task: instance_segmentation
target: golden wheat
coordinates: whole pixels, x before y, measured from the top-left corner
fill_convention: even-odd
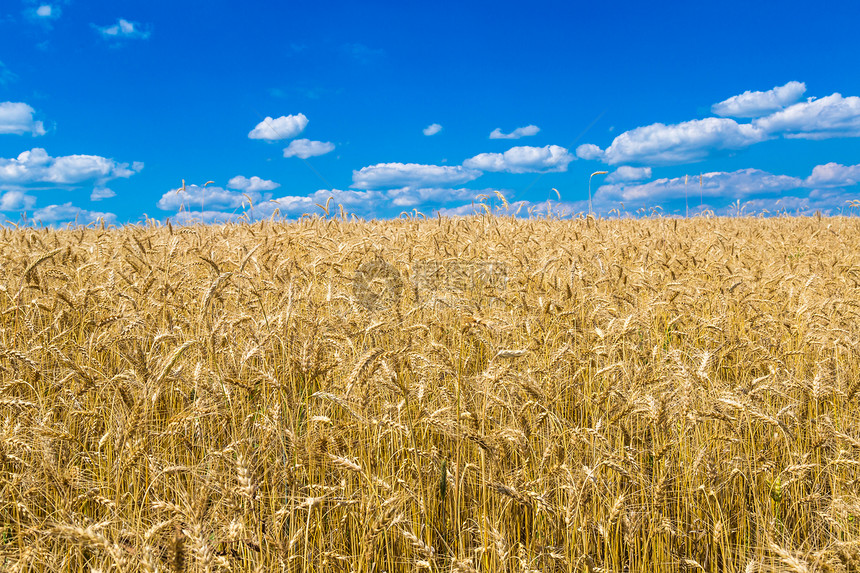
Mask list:
[[[3,229],[0,266],[0,571],[562,571],[860,571],[860,436],[854,415],[860,380],[860,222],[854,218],[522,219],[495,216],[488,210],[481,217],[369,221],[308,217],[290,225],[267,222],[177,228],[155,224],[117,228]]]

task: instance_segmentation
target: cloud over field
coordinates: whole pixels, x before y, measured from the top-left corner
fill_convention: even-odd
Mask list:
[[[659,201],[682,198],[687,194],[691,197],[697,196],[718,197],[730,199],[758,194],[778,193],[799,188],[804,184],[801,179],[784,175],[776,175],[757,169],[744,169],[732,172],[715,172],[702,174],[701,188],[699,182],[699,177],[688,177],[662,178],[642,184],[608,184],[600,186],[595,194],[595,201],[619,201],[627,203],[640,203],[655,204]]]
[[[423,187],[417,188],[409,187],[387,190],[384,196],[390,204],[397,207],[419,207],[423,205],[438,205],[448,203],[453,201],[474,200],[477,195],[481,194],[494,195],[495,189],[487,189],[477,190],[465,188]]]
[[[0,211],[17,211],[32,208],[36,203],[36,197],[29,195],[22,191],[12,190],[13,191],[8,191],[0,195]]]
[[[806,90],[806,83],[792,81],[764,92],[760,91],[747,91],[742,94],[734,96],[712,106],[711,111],[717,115],[725,117],[750,118],[762,116],[782,109],[788,105],[797,102]]]
[[[460,184],[476,179],[481,175],[480,171],[462,166],[448,166],[428,165],[409,163],[382,163],[361,168],[353,173],[353,182],[352,187],[366,189],[381,189],[405,187],[441,187]]]
[[[34,120],[35,110],[27,104],[22,102],[10,102],[0,102],[0,134],[15,134],[19,135],[28,134],[35,136],[45,135],[46,132],[44,128],[43,122]],[[4,83],[0,80],[0,84]]]
[[[438,133],[443,129],[441,125],[437,123],[434,123],[423,129],[423,134],[426,136],[430,136],[434,135]]]
[[[249,193],[264,191],[269,191],[279,187],[280,184],[270,180],[266,180],[256,176],[249,178],[240,175],[232,178],[227,183],[226,187],[230,189],[235,189]]]
[[[754,121],[756,127],[767,133],[781,135],[786,138],[809,139],[823,139],[839,137],[860,137],[860,96],[843,97],[838,92],[832,95],[795,104],[785,109]]]
[[[561,172],[566,171],[569,163],[576,159],[566,148],[555,145],[548,145],[544,147],[536,147],[524,146],[514,147],[503,153],[482,153],[462,162],[465,167],[485,171],[515,173],[540,172]]]
[[[70,201],[61,205],[53,204],[35,210],[32,217],[34,221],[39,221],[43,223],[55,224],[66,222],[76,222],[79,224],[86,224],[102,220],[106,223],[113,223],[116,219],[116,214],[108,212],[89,211],[73,205]]]
[[[98,26],[93,23],[93,26],[103,38],[112,40],[131,39],[148,39],[151,34],[151,29],[147,26],[121,18],[119,18],[115,24],[104,26]]]
[[[114,197],[116,196],[116,193],[112,190],[106,187],[95,187],[91,193],[90,197],[91,201],[98,201]]]
[[[284,157],[298,157],[304,159],[316,156],[320,156],[329,153],[335,149],[335,145],[329,142],[315,141],[307,139],[296,139],[291,142],[287,148],[285,148],[283,153]]]
[[[180,188],[172,189],[163,194],[157,203],[158,207],[163,210],[193,209],[193,208],[214,210],[221,209],[236,209],[241,207],[243,203],[247,203],[248,197],[255,202],[259,202],[264,198],[257,190],[235,191],[229,190],[222,187],[211,185],[205,186],[193,184]]]
[[[651,178],[652,174],[652,169],[649,167],[642,167],[620,166],[606,177],[605,182],[609,183],[638,181]]]
[[[823,165],[819,165],[813,168],[811,175],[805,181],[805,186],[812,188],[822,188],[845,187],[854,186],[860,183],[860,164],[847,166],[832,162]]]
[[[75,155],[52,157],[42,148],[34,148],[19,154],[16,158],[0,158],[0,184],[18,185],[32,183],[48,183],[61,185],[74,184],[92,180],[101,183],[118,178],[127,178],[143,170],[143,162],[121,163],[108,158],[92,155]]]
[[[605,150],[594,144],[582,144],[576,150],[576,155],[583,159],[601,161],[609,165],[631,164],[676,165],[704,160],[716,153],[740,150],[761,142],[778,138],[815,140],[842,137],[860,137],[860,96],[844,97],[838,93],[817,99],[812,97],[804,102],[793,103],[806,91],[805,83],[793,81],[765,92],[749,91],[714,105],[711,109],[718,115],[754,119],[744,124],[727,117],[711,117],[672,124],[655,123],[626,131],[617,136]]]
[[[294,115],[282,116],[277,118],[267,117],[259,123],[249,132],[248,137],[251,139],[262,139],[272,141],[286,139],[292,139],[301,133],[307,125],[309,120],[304,114],[300,113]]]
[[[536,135],[540,130],[539,126],[529,125],[524,127],[520,127],[507,134],[502,132],[500,128],[494,129],[490,134],[489,139],[519,139],[523,137]]]
[[[657,123],[637,128],[620,134],[605,151],[589,147],[579,146],[590,158],[599,159],[610,165],[627,164],[639,164],[666,165],[687,163],[702,160],[715,150],[732,150],[744,148],[767,139],[768,135],[765,131],[750,124],[740,124],[729,118],[707,118],[670,125]]]

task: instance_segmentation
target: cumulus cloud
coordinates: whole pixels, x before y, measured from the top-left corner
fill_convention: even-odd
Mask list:
[[[756,198],[741,202],[740,211],[746,214],[753,214],[767,211],[771,213],[784,212],[791,214],[808,214],[819,210],[825,215],[834,215],[851,211],[847,203],[857,199],[857,194],[846,192],[840,189],[815,189],[806,194],[802,194],[778,197],[766,197]],[[735,205],[729,205],[715,210],[717,215],[736,215],[738,210]]]
[[[849,166],[843,165],[833,162],[822,165],[819,165],[813,168],[811,175],[805,181],[805,186],[812,188],[825,188],[854,186],[860,183],[860,164]]]
[[[385,197],[383,193],[379,191],[369,190],[359,190],[321,189],[312,194],[308,198],[312,204],[325,204],[328,198],[332,196],[332,201],[330,205],[330,210],[335,210],[339,204],[352,211],[367,213],[372,211],[383,201]],[[281,198],[276,201],[279,206],[283,204],[285,198]],[[314,205],[315,212],[318,212],[318,208]],[[295,207],[294,211],[299,211]],[[280,211],[284,212],[283,207]]]
[[[219,222],[234,221],[241,217],[251,220],[267,219],[275,215],[282,217],[294,217],[306,213],[320,213],[316,204],[325,204],[331,196],[330,209],[336,210],[339,204],[351,210],[365,211],[373,208],[384,200],[384,195],[377,191],[369,191],[330,189],[322,189],[305,196],[285,196],[273,198],[268,194],[262,196],[255,195],[252,207],[242,194],[208,186],[204,188],[196,186],[186,187],[184,193],[181,189],[169,191],[163,195],[157,206],[164,210],[178,210],[182,199],[183,211],[171,216],[172,220],[179,223],[190,222]]]
[[[249,132],[248,137],[252,139],[278,140],[294,138],[304,130],[308,123],[308,119],[302,112],[295,115],[282,116],[275,119],[267,116],[264,120],[257,124],[254,129]]]
[[[169,217],[172,223],[181,225],[192,224],[215,224],[224,223],[237,220],[240,215],[234,212],[230,212],[206,210],[207,211],[182,211],[174,214]]]
[[[203,209],[238,209],[250,198],[252,202],[257,203],[263,200],[263,196],[257,191],[246,190],[242,191],[232,191],[216,186],[187,185],[183,188],[172,189],[163,194],[157,203],[158,207],[163,210],[173,210],[198,208]]]
[[[528,125],[528,126],[517,128],[510,133],[506,134],[502,132],[500,128],[494,129],[490,134],[489,139],[518,139],[522,137],[536,135],[540,130],[540,128],[534,125]]]
[[[148,39],[151,34],[151,30],[146,26],[120,18],[114,25],[102,26],[92,25],[105,39],[119,40],[122,39]]]
[[[435,211],[446,217],[467,216],[476,215],[485,212],[483,208],[478,204],[474,203],[470,203],[454,207],[448,207],[436,209]]]
[[[16,134],[20,135],[29,133],[35,136],[40,136],[46,133],[43,122],[34,120],[35,110],[26,103],[18,102],[0,102],[0,134]],[[2,68],[0,68],[0,78],[2,78]]]
[[[36,198],[27,194],[22,191],[14,190],[4,192],[0,198],[0,211],[15,211],[32,208],[36,202]]]
[[[423,129],[423,134],[426,136],[430,136],[434,135],[438,133],[442,130],[442,126],[438,123],[434,123]]]
[[[31,0],[28,1],[29,6],[24,9],[23,14],[30,22],[40,24],[48,29],[52,28],[52,23],[60,17],[62,12],[61,8],[59,4],[41,3],[37,3]]]
[[[52,183],[61,185],[74,184],[92,180],[101,183],[118,178],[127,178],[143,170],[143,163],[137,162],[130,164],[117,162],[112,159],[91,155],[77,155],[50,157],[43,148],[34,148],[11,159],[0,158],[0,184]]]
[[[819,99],[809,97],[806,102],[792,103],[805,92],[806,86],[801,82],[790,82],[766,92],[747,92],[714,105],[714,113],[755,118],[749,123],[740,123],[727,117],[712,117],[669,125],[657,123],[627,131],[619,135],[605,151],[594,144],[579,145],[575,153],[582,159],[595,159],[611,165],[627,163],[666,165],[688,163],[703,160],[717,151],[739,150],[760,142],[780,137],[791,139],[823,139],[841,137],[860,137],[860,96],[843,97],[839,92]]]
[[[575,152],[577,157],[587,160],[598,160],[603,158],[604,152],[601,148],[593,144],[583,144],[578,146]]]
[[[533,202],[526,200],[510,202],[507,210],[499,209],[498,206],[493,207],[488,205],[494,214],[502,214],[523,217],[527,217],[532,215],[543,216],[547,214],[567,216],[584,212],[588,206],[588,201],[573,202],[565,201],[559,202],[550,200],[538,202]],[[479,203],[475,202],[447,208],[441,208],[434,210],[445,216],[461,216],[480,215],[486,212]]]
[[[637,181],[645,179],[650,179],[652,175],[652,169],[649,167],[642,167],[620,166],[613,172],[608,175],[605,179],[606,183],[611,183]]]
[[[62,11],[59,5],[42,4],[33,10],[30,16],[43,21],[56,20],[61,16]]]
[[[335,149],[335,145],[329,142],[315,141],[307,139],[296,139],[291,142],[288,147],[283,150],[284,157],[291,157],[295,156],[304,159],[315,156],[327,154]]]
[[[114,197],[117,194],[112,190],[105,187],[95,187],[90,196],[91,201],[98,201]]]
[[[476,190],[464,188],[426,187],[419,188],[409,187],[388,190],[384,195],[390,204],[397,207],[416,207],[426,204],[438,204],[475,198],[479,194],[494,195],[494,189]]]
[[[711,109],[716,115],[743,118],[759,117],[782,109],[788,105],[797,102],[807,89],[805,83],[795,81],[791,81],[786,84],[764,92],[760,91],[748,91],[713,105]]]
[[[460,166],[446,166],[428,165],[408,163],[382,163],[365,167],[357,171],[353,171],[353,187],[368,189],[380,189],[406,187],[440,187],[461,184],[475,179],[482,175],[480,171]]]
[[[111,223],[115,221],[116,215],[112,213],[106,212],[89,211],[73,205],[70,201],[61,205],[50,205],[36,210],[33,214],[33,220],[38,222],[51,224],[69,222],[75,222],[79,224],[86,224],[102,220],[106,223]]]
[[[249,178],[240,175],[234,177],[229,180],[226,187],[230,189],[235,189],[247,192],[252,192],[269,191],[279,187],[280,184],[270,180],[266,180],[256,176]]]
[[[815,139],[824,139],[838,137],[860,137],[860,97],[853,96],[843,98],[838,92],[832,95],[795,104],[785,109],[755,120],[752,125],[764,132],[783,136],[787,138]]]
[[[747,197],[756,194],[770,194],[796,189],[804,185],[800,178],[783,175],[777,175],[756,169],[743,169],[732,172],[715,172],[702,174],[701,186],[697,177],[662,178],[642,184],[627,184],[619,183],[602,185],[595,194],[595,201],[621,201],[627,203],[645,203],[652,204],[658,201],[681,198],[687,194],[691,197],[697,195],[727,199]]]
[[[658,123],[633,129],[618,135],[602,155],[603,161],[611,165],[626,163],[672,164],[687,163],[705,159],[713,150],[730,150],[741,149],[765,140],[769,137],[765,130],[750,124],[740,124],[729,118],[707,118],[668,125]]]
[[[576,158],[565,148],[555,145],[549,145],[544,147],[534,147],[526,146],[514,147],[503,153],[483,153],[463,162],[465,167],[486,171],[516,173],[537,172],[561,172],[566,171],[569,163]]]

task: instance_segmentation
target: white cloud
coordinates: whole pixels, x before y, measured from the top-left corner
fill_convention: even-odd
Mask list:
[[[85,224],[97,221],[101,219],[108,223],[114,222],[116,218],[115,214],[107,212],[88,211],[73,205],[70,201],[61,205],[50,205],[36,210],[33,214],[33,220],[38,222],[47,223],[76,222],[79,224]]]
[[[823,165],[819,165],[813,168],[812,174],[805,181],[805,186],[812,188],[825,188],[854,186],[860,183],[860,164],[849,166],[842,165],[834,162]]]
[[[30,5],[23,11],[24,16],[31,21],[45,26],[50,29],[52,22],[60,17],[62,12],[61,8],[59,4],[41,3],[37,3],[32,0],[25,2]]]
[[[365,167],[357,171],[353,171],[353,187],[368,189],[379,189],[405,187],[429,187],[461,184],[478,178],[482,172],[460,166],[444,166],[396,163],[383,163]]]
[[[494,215],[511,215],[525,218],[531,215],[545,216],[549,210],[554,216],[560,214],[568,216],[583,212],[587,209],[588,201],[573,202],[565,201],[560,202],[551,200],[538,202],[533,202],[525,200],[510,202],[507,210],[499,209],[499,205],[487,205]],[[486,210],[478,202],[447,208],[441,208],[434,210],[445,216],[465,216],[485,214]]]
[[[278,140],[294,138],[304,130],[308,123],[308,119],[302,112],[295,115],[282,116],[275,119],[267,116],[264,120],[256,125],[254,129],[249,132],[248,137],[252,139]]]
[[[490,134],[489,139],[518,139],[522,137],[536,135],[540,130],[540,128],[534,125],[528,125],[528,126],[517,128],[512,132],[508,134],[503,133],[500,128],[494,129]]]
[[[198,208],[203,209],[238,209],[250,199],[255,204],[261,202],[264,198],[259,192],[250,190],[242,191],[232,191],[216,186],[187,185],[184,190],[182,188],[172,189],[163,194],[157,203],[158,207],[163,210],[173,210]]]
[[[143,163],[135,162],[130,165],[126,163],[120,163],[105,157],[89,155],[74,155],[51,158],[43,148],[34,148],[29,151],[23,152],[13,159],[0,158],[0,184],[50,183],[57,184],[74,184],[92,180],[103,183],[116,178],[128,178],[143,169]]]
[[[423,134],[426,136],[430,136],[434,135],[438,133],[442,130],[442,126],[438,123],[434,123],[423,129]]]
[[[116,196],[116,193],[112,190],[108,188],[104,187],[95,187],[90,196],[91,201],[99,201],[105,199],[111,198]]]
[[[22,191],[12,190],[4,193],[0,198],[0,211],[14,211],[32,208],[36,202],[36,198],[26,194]]]
[[[618,135],[603,154],[603,161],[612,165],[627,163],[674,164],[693,162],[705,159],[713,150],[726,150],[741,149],[769,138],[765,130],[750,124],[740,124],[729,118],[707,118],[670,125],[658,123],[633,129]],[[586,152],[593,152],[593,148],[587,148]]]
[[[250,192],[269,191],[281,186],[280,184],[270,180],[266,180],[256,176],[252,176],[250,179],[240,175],[234,177],[229,180],[226,187],[230,189],[236,189],[241,191]]]
[[[606,177],[605,182],[610,183],[637,181],[645,179],[650,179],[652,175],[652,169],[649,167],[642,167],[620,166]]]
[[[514,147],[503,153],[483,153],[463,162],[463,166],[486,171],[515,173],[538,172],[562,172],[567,170],[568,164],[576,158],[565,148],[555,145],[549,145],[544,147],[534,147],[526,146]]]
[[[229,212],[206,210],[208,211],[184,211],[176,213],[169,217],[172,223],[181,225],[190,224],[215,224],[224,223],[237,220],[240,214]]]
[[[42,4],[35,9],[34,14],[37,17],[43,19],[51,19],[51,20],[59,18],[61,14],[61,10],[59,6],[55,6],[48,4]]]
[[[141,24],[120,18],[116,24],[102,27],[93,25],[105,39],[146,39],[150,37],[151,33],[150,29],[141,25]]]
[[[34,136],[40,136],[46,133],[42,122],[34,120],[35,111],[32,107],[25,103],[19,102],[0,102],[0,134],[16,134],[20,135],[28,133]]]
[[[367,191],[328,189],[321,189],[307,196],[286,196],[272,199],[254,206],[253,218],[269,218],[277,210],[281,216],[296,216],[306,213],[322,213],[317,204],[325,205],[329,197],[332,197],[329,207],[330,213],[335,214],[338,210],[338,205],[342,205],[346,208],[364,210],[374,208],[383,197],[381,193],[376,191]]]
[[[817,189],[809,192],[807,196],[799,195],[794,195],[778,197],[765,197],[752,199],[741,203],[741,213],[752,214],[760,213],[766,210],[771,213],[784,212],[791,214],[810,214],[819,210],[825,215],[849,214],[853,212],[847,203],[858,199],[857,194],[838,189],[831,189],[823,190]],[[736,215],[737,208],[733,205],[716,209],[716,215]]]
[[[598,160],[603,158],[604,152],[601,148],[593,144],[583,144],[578,146],[575,152],[577,157],[587,160]]]
[[[296,139],[291,142],[288,147],[283,150],[284,157],[291,157],[295,156],[304,159],[315,156],[327,154],[335,149],[335,145],[329,142],[315,141],[307,139]]]
[[[478,204],[474,203],[470,203],[455,207],[441,208],[434,210],[446,217],[467,216],[480,214],[485,212],[483,208]]]
[[[790,82],[766,92],[746,92],[715,105],[714,111],[722,114],[746,117],[757,116],[749,123],[739,123],[727,117],[712,117],[669,125],[657,123],[627,131],[619,135],[605,151],[593,144],[580,145],[575,152],[582,159],[597,159],[611,165],[628,163],[666,165],[688,163],[703,160],[714,152],[742,149],[757,143],[778,137],[806,139],[821,139],[841,137],[860,137],[860,96],[843,97],[839,92],[819,99],[810,98],[805,102],[790,104],[805,92],[805,83]],[[768,115],[759,116],[769,111],[774,111]]]
[[[403,187],[401,188],[388,190],[385,195],[392,205],[398,207],[416,207],[430,203],[436,204],[469,199],[473,199],[480,194],[494,195],[494,189],[477,190],[464,188],[424,187],[415,188],[411,187]]]
[[[324,201],[329,196],[333,196],[333,202],[351,206],[358,205],[381,199],[383,195],[377,191],[359,190],[345,190],[335,189],[327,190],[323,189],[315,192],[312,196],[313,200],[317,202]]]
[[[837,137],[860,137],[860,97],[853,96],[843,98],[838,92],[832,95],[795,104],[785,109],[754,121],[753,125],[764,132],[783,136],[787,138],[822,139]]]
[[[623,184],[612,184],[602,185],[594,195],[595,202],[621,201],[627,203],[647,204],[652,205],[656,202],[669,199],[683,198],[686,194],[691,198],[697,196],[718,197],[724,199],[740,198],[761,193],[777,193],[802,187],[804,183],[801,179],[784,175],[776,175],[757,169],[744,169],[732,172],[715,172],[702,174],[702,183],[700,188],[698,176],[659,179],[642,184],[627,185]]]
[[[782,109],[786,106],[797,102],[806,90],[806,83],[792,81],[764,92],[758,91],[747,91],[742,94],[734,96],[712,106],[712,111],[715,115],[745,118],[759,117]]]
[[[384,199],[384,195],[376,191],[343,190],[335,189],[323,189],[306,196],[285,196],[272,198],[267,194],[263,196],[257,195],[253,197],[253,208],[242,194],[208,186],[204,188],[195,185],[186,187],[186,191],[172,190],[164,194],[158,203],[158,207],[164,210],[178,210],[181,202],[184,210],[171,216],[171,220],[181,223],[194,221],[203,222],[215,222],[236,221],[240,216],[252,220],[267,219],[276,213],[282,217],[298,216],[304,213],[321,213],[316,204],[325,204],[329,197],[333,197],[329,207],[333,214],[341,203],[345,208],[363,210],[372,209]]]
[[[516,214],[519,209],[519,217],[535,216],[544,217],[549,213],[553,216],[570,216],[587,212],[588,208],[588,201],[555,201],[550,199],[538,202],[520,201],[511,204],[509,211],[512,214]]]

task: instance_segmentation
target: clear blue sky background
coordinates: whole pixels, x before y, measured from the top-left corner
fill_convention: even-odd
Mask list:
[[[767,3],[729,0],[694,2],[469,2],[418,4],[398,2],[263,3],[183,2],[4,0],[0,9],[0,218],[11,221],[86,222],[101,217],[117,224],[153,219],[218,221],[245,212],[251,218],[318,212],[327,199],[362,217],[391,217],[417,209],[428,216],[471,212],[480,193],[491,208],[499,207],[498,190],[520,214],[562,209],[569,213],[588,211],[589,175],[609,171],[592,179],[593,209],[604,214],[622,207],[631,213],[659,206],[669,215],[711,209],[717,213],[814,210],[836,213],[860,197],[860,51],[857,47],[857,0]]]

